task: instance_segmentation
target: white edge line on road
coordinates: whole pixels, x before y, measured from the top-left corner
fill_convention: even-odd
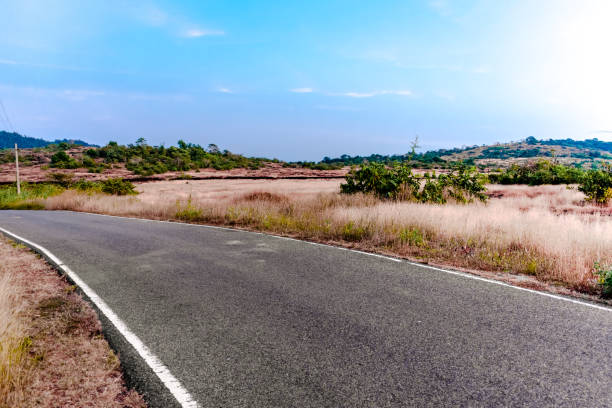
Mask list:
[[[86,214],[106,217],[135,220],[147,222],[155,222],[184,225],[237,232],[244,232],[272,237],[287,240],[305,243],[313,245],[333,248],[346,251],[353,252],[397,262],[403,262],[411,265],[441,272],[470,279],[489,283],[550,298],[581,305],[609,312],[612,312],[612,308],[567,297],[517,286],[504,282],[467,273],[445,269],[419,263],[368,252],[308,241],[260,232],[201,224],[195,224],[172,221],[147,219],[143,218],[129,217],[65,210],[60,210],[64,212],[82,214]]]
[[[154,372],[183,408],[198,408],[199,404],[195,400],[185,388],[161,361],[127,326],[109,306],[73,271],[58,258],[47,249],[1,227],[0,230],[8,236],[13,238],[42,253],[57,267],[61,269],[85,294],[98,308],[132,346],[146,363]]]

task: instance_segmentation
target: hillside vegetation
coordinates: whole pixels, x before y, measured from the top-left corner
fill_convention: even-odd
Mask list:
[[[335,158],[326,157],[320,162],[327,164],[357,165],[367,162],[372,162],[389,164],[395,162],[409,162],[414,166],[425,168],[452,168],[454,163],[461,162],[471,165],[475,165],[482,169],[489,168],[505,168],[517,163],[523,163],[529,160],[541,158],[554,159],[560,163],[581,167],[590,167],[600,159],[608,160],[612,158],[612,143],[593,139],[578,141],[572,139],[540,140],[533,137],[528,137],[523,141],[503,144],[474,146],[450,149],[442,149],[419,153],[411,153],[391,155],[374,154],[367,156],[355,156],[345,155]]]
[[[248,168],[255,169],[272,160],[260,158],[250,158],[237,154],[232,153],[227,150],[222,151],[214,144],[210,144],[206,149],[199,145],[189,143],[179,140],[178,146],[172,146],[167,148],[163,146],[148,146],[145,140],[141,138],[133,145],[122,146],[115,142],[111,142],[103,148],[86,150],[82,163],[88,168],[96,166],[95,160],[100,159],[104,164],[125,163],[127,169],[137,174],[146,176],[148,175],[164,173],[168,171],[179,171],[198,170],[202,168],[213,168],[217,170],[227,170],[235,168]]]
[[[52,141],[47,141],[42,139],[25,136],[15,132],[0,131],[0,149],[13,148],[16,142],[20,148],[29,148],[46,147],[52,144],[66,143],[83,146],[96,146],[87,143],[81,140],[71,140],[65,139]]]
[[[221,150],[214,144],[210,144],[207,148],[180,140],[177,146],[149,146],[144,139],[140,137],[135,144],[121,145],[112,141],[105,146],[86,148],[82,146],[63,142],[52,144],[39,148],[20,150],[20,166],[42,165],[43,170],[52,169],[86,169],[91,173],[102,173],[106,170],[118,167],[124,167],[135,175],[146,176],[165,173],[171,171],[187,171],[208,168],[219,170],[228,170],[236,168],[258,169],[266,163],[279,161],[275,159],[254,158],[232,153],[227,150]],[[0,150],[0,164],[14,162],[14,151],[10,149]]]

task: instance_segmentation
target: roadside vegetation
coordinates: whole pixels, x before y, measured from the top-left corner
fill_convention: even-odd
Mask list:
[[[128,181],[119,178],[115,178],[99,181],[87,181],[81,180],[73,182],[71,174],[59,173],[52,173],[51,176],[52,181],[45,183],[22,183],[21,188],[21,195],[17,194],[17,189],[15,185],[6,185],[0,186],[0,210],[12,209],[17,210],[40,210],[45,208],[44,204],[44,200],[48,198],[62,193],[67,190],[73,190],[88,194],[131,195],[137,194],[134,184]]]
[[[341,194],[337,192],[316,193],[330,183],[339,188],[339,182],[313,180],[310,188],[306,182],[285,181],[285,187],[276,189],[269,182],[265,188],[245,192],[245,180],[233,191],[227,190],[220,184],[191,181],[168,182],[163,190],[158,190],[157,183],[139,184],[140,195],[133,197],[87,194],[71,190],[47,199],[44,204],[49,211],[64,209],[116,215],[229,226],[268,232],[321,242],[335,243],[340,245],[415,259],[420,261],[501,273],[528,275],[548,284],[571,288],[585,293],[606,295],[606,280],[599,277],[598,271],[610,271],[612,263],[612,208],[587,202],[582,192],[562,186],[511,186],[489,185],[487,193],[491,198],[485,203],[477,199],[469,202],[448,197],[446,205],[425,203],[413,199],[381,198],[376,194],[368,193]],[[167,186],[182,186],[182,194],[168,194]],[[220,193],[198,195],[199,189]]]
[[[459,164],[444,172],[415,173],[408,163],[367,163],[351,169],[334,193],[298,195],[264,189],[246,194],[228,194],[217,200],[201,200],[197,197],[179,197],[159,193],[153,197],[130,197],[137,192],[132,183],[119,179],[99,181],[73,181],[69,173],[51,173],[52,184],[24,184],[22,196],[18,198],[14,186],[0,187],[0,208],[33,209],[61,209],[234,226],[294,236],[317,241],[334,242],[359,248],[474,269],[532,275],[543,281],[556,283],[588,293],[612,294],[607,288],[612,282],[612,210],[608,204],[612,196],[612,168],[602,163],[595,169],[584,170],[541,160],[490,174],[479,173],[474,166]],[[183,182],[192,192],[195,181],[187,179]],[[495,181],[506,185],[485,185],[486,181]],[[145,191],[147,183],[138,188]]]
[[[0,407],[105,407],[128,408],[145,407],[143,400],[136,392],[127,390],[123,381],[118,359],[101,335],[101,327],[94,311],[66,281],[41,259],[21,245],[0,237],[0,341]]]

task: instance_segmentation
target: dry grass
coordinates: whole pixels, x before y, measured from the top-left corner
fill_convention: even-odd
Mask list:
[[[489,186],[493,198],[487,203],[437,205],[383,201],[364,195],[347,196],[336,193],[339,181],[312,180],[292,181],[284,180],[280,183],[265,181],[243,181],[232,183],[227,181],[156,183],[143,184],[138,187],[142,194],[137,197],[90,196],[69,192],[47,199],[47,209],[64,209],[129,216],[229,225],[265,231],[319,241],[331,242],[428,261],[475,269],[533,275],[543,281],[557,283],[592,294],[597,291],[592,272],[594,261],[612,264],[612,220],[610,207],[604,208],[583,204],[583,194],[563,186]]]
[[[0,346],[0,407],[145,407],[142,398],[133,391],[127,391],[122,379],[118,360],[101,335],[100,323],[91,307],[44,261],[21,246],[0,237]]]

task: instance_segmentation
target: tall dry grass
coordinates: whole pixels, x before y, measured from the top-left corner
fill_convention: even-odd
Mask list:
[[[125,388],[117,358],[101,335],[101,326],[93,309],[45,262],[24,247],[0,237],[0,407],[88,407],[141,408],[145,406],[141,396]]]
[[[19,285],[12,275],[7,271],[5,266],[0,264],[0,406],[19,406],[23,400],[30,373],[34,363],[27,353],[31,341],[27,334],[25,325],[21,316],[24,310],[24,305],[19,296],[21,291],[14,289]]]
[[[285,194],[279,189],[241,192],[237,191],[212,199],[201,192],[193,196],[160,195],[154,200],[145,193],[146,200],[135,197],[119,197],[79,194],[73,191],[49,198],[45,203],[47,209],[64,209],[118,215],[238,226],[319,241],[337,242],[362,248],[464,267],[533,275],[545,281],[559,282],[580,290],[591,292],[596,290],[592,273],[594,261],[612,264],[612,220],[609,209],[584,204],[582,193],[562,186],[490,186],[491,200],[487,203],[433,205],[407,202],[390,202],[363,195],[346,196],[337,193]]]

